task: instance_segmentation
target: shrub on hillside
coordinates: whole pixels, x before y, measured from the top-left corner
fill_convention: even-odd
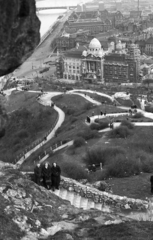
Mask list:
[[[90,129],[93,130],[98,130],[96,131],[100,130],[100,125],[95,123],[93,123],[90,125]]]
[[[109,124],[106,120],[105,122],[93,123],[90,125],[90,128],[93,130],[101,130],[107,128],[108,128]]]
[[[141,150],[137,150],[135,153],[135,158],[138,159],[138,160],[141,165],[141,171],[144,172],[149,173],[153,172],[153,161],[152,154],[147,153]]]
[[[99,123],[100,127],[100,130],[102,130],[106,128],[108,128],[109,124],[106,120],[105,122],[101,122]]]
[[[79,163],[72,161],[62,161],[60,165],[61,167],[61,169],[65,176],[66,175],[68,177],[76,180],[85,179],[89,176],[88,175],[85,169],[85,168],[82,167]]]
[[[121,122],[121,126],[125,126],[130,129],[133,129],[134,127],[134,123],[133,125],[130,121],[126,120],[124,120]]]
[[[88,103],[85,103],[83,107],[84,110],[89,110],[93,108],[93,103],[92,105],[89,101]]]
[[[29,137],[29,135],[27,131],[28,130],[21,129],[23,130],[21,130],[18,132],[16,134],[17,137],[22,139],[25,138]]]
[[[86,140],[93,139],[94,138],[98,138],[99,137],[99,133],[95,130],[91,130],[91,129],[87,127],[87,128],[77,134],[77,136],[84,138]]]
[[[120,126],[116,128],[111,130],[109,133],[109,137],[114,138],[126,138],[133,133],[132,132],[127,126]]]
[[[95,175],[95,172],[89,174],[88,176],[88,180],[91,184],[93,182],[105,180],[109,177],[107,169],[103,169],[101,172],[101,170],[97,170]]]
[[[0,138],[1,138],[5,136],[5,128],[4,128],[0,130]]]
[[[145,106],[145,111],[153,113],[153,106]]]
[[[145,116],[140,112],[138,112],[136,113],[131,117],[138,119],[136,118],[141,118]]]
[[[66,108],[65,111],[66,114],[69,115],[73,115],[75,113],[75,109],[73,108]]]
[[[129,144],[131,147],[131,148],[135,149],[136,152],[139,149],[145,151],[143,152],[153,153],[153,143],[152,145],[153,139],[153,128],[151,127],[147,127],[144,132],[144,129],[138,129],[134,134],[132,138],[132,141],[129,140]]]
[[[121,147],[107,147],[103,149],[99,147],[95,149],[91,149],[89,152],[88,150],[84,158],[84,161],[87,165],[98,164],[102,163],[103,166],[109,164],[109,160],[110,162],[112,158],[113,159],[116,156],[122,154],[122,155],[126,155],[125,149],[124,149]]]
[[[78,137],[74,140],[73,145],[75,148],[80,147],[84,145],[85,145],[85,139],[81,137]]]
[[[116,156],[112,159],[111,164],[108,165],[107,168],[108,175],[112,177],[127,177],[132,175],[136,175],[140,173],[141,171],[141,163],[136,159],[125,157],[126,156],[121,154],[117,156]]]
[[[71,116],[70,119],[71,123],[73,123],[77,121],[79,119],[77,117]]]

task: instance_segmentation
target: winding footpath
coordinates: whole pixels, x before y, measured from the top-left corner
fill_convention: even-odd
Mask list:
[[[54,106],[55,111],[57,111],[58,115],[58,119],[54,127],[51,132],[50,132],[46,138],[47,139],[43,141],[27,152],[20,158],[16,164],[17,167],[19,168],[23,163],[29,156],[40,148],[55,136],[55,133],[57,130],[62,124],[64,122],[65,116],[64,112],[59,108],[55,105]],[[67,90],[66,94],[75,94],[80,96],[84,98],[88,101],[95,105],[100,106],[101,104],[102,103],[95,100],[86,94],[84,93],[91,93],[96,94],[100,96],[105,97],[109,99],[113,102],[114,102],[114,95],[113,97],[103,93],[90,90],[82,89],[76,89],[68,91]],[[46,92],[39,98],[39,103],[45,106],[51,106],[52,102],[53,101],[51,99],[55,96],[63,94],[63,92]],[[118,107],[123,109],[127,112],[124,113],[113,113],[107,114],[107,117],[127,116],[129,115],[128,110],[130,108],[124,107]],[[153,126],[153,122],[141,122],[139,123],[133,123],[137,126]],[[137,110],[142,113],[145,117],[152,119],[153,119],[153,113],[149,113],[139,109]],[[11,89],[5,90],[4,92],[8,97],[11,93],[11,92],[15,90],[22,91],[21,88],[13,88]],[[101,119],[105,118],[105,116],[97,115],[90,117],[92,124],[96,118]],[[114,128],[118,127],[121,123],[114,123]],[[111,128],[106,128],[106,129],[99,131],[102,132],[109,131],[110,129]],[[29,92],[38,93],[42,93],[39,91],[27,91]],[[68,142],[67,145],[72,145],[72,140],[69,144]],[[48,159],[45,155],[44,160]]]
[[[28,157],[33,153],[40,148],[55,136],[55,133],[57,129],[61,126],[64,121],[65,117],[65,113],[59,108],[56,106],[54,106],[55,111],[57,111],[58,115],[58,120],[55,125],[51,132],[49,134],[46,138],[46,140],[45,140],[36,146],[19,159],[19,160],[16,164],[17,167],[19,168]],[[41,96],[39,100],[40,104],[44,105],[45,106],[51,106],[52,100],[51,100],[53,97],[61,94],[61,92],[46,92]],[[28,91],[31,92],[40,93],[40,91]]]
[[[61,198],[70,201],[70,203],[76,207],[85,209],[97,209],[103,212],[107,212],[111,215],[112,212],[116,211],[118,217],[118,221],[106,223],[107,224],[118,223],[123,222],[119,216],[123,216],[129,219],[134,219],[140,221],[153,221],[153,202],[151,197],[148,201],[123,197],[109,193],[100,191],[90,186],[84,185],[72,179],[62,177],[61,185],[60,189],[55,191],[54,193]],[[55,135],[55,131],[59,128],[64,121],[65,117],[64,113],[61,109],[54,105],[54,109],[58,112],[58,120],[55,126],[47,137],[47,140],[39,144],[34,148],[27,152],[24,157],[21,158],[17,164],[19,166],[35,151],[40,148]],[[41,105],[47,106],[51,106],[51,102],[52,97],[62,94],[64,94],[60,92],[46,92],[41,96],[39,101]],[[85,98],[89,101],[96,105],[100,105],[100,103],[85,95],[86,94],[78,93],[75,91],[95,93],[94,91],[88,90],[74,90],[67,93],[68,94],[77,94]],[[141,112],[147,117],[153,119],[153,113],[147,113],[142,110],[138,110]],[[153,122],[149,123],[136,123],[140,126],[144,125],[145,126],[153,126]],[[107,97],[113,101],[115,101],[111,97],[105,94],[99,93],[99,95]],[[125,212],[121,210],[128,210],[128,213],[123,213]],[[125,113],[120,113],[120,115],[128,114],[127,112]],[[98,118],[98,116],[93,116],[93,119]],[[128,109],[123,107],[126,111]],[[36,92],[34,91],[28,91],[31,92]],[[111,114],[112,116],[115,114]]]

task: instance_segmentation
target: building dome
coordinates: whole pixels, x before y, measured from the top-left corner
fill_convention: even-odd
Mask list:
[[[153,69],[151,69],[150,74],[153,74]]]
[[[101,44],[98,39],[94,38],[93,38],[90,43],[89,45],[89,49],[90,49],[94,50],[92,49],[97,50],[95,49],[100,50],[101,48]]]

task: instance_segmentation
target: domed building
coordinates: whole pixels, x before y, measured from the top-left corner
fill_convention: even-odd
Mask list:
[[[102,48],[101,44],[99,40],[95,38],[93,38],[89,44],[89,46],[87,50],[85,51],[83,51],[82,56],[83,57],[82,62],[82,73],[83,79],[90,81],[102,81],[103,83],[103,66],[104,56],[106,53]]]
[[[65,79],[78,81],[82,80],[86,80],[90,82],[94,81],[98,81],[103,82],[103,68],[104,56],[109,53],[113,51],[114,47],[111,45],[109,50],[108,51],[104,51],[99,40],[95,38],[93,38],[89,44],[88,48],[85,46],[79,46],[77,43],[76,47],[68,51],[66,51],[64,55],[62,60],[62,64],[59,63],[61,62],[57,62],[56,71],[58,79],[59,78],[64,78]],[[63,75],[63,77],[59,74],[57,73],[61,71],[59,70],[62,69]]]

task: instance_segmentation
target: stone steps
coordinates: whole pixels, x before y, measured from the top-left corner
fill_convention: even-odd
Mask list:
[[[58,190],[55,190],[53,193],[63,199],[68,201],[74,206],[77,208],[80,208],[84,210],[96,209],[107,213],[111,215],[112,211],[111,207],[102,203],[93,201],[92,198],[82,197],[80,193],[77,193],[73,191],[70,191],[62,187]],[[153,221],[153,206],[150,206],[150,207],[149,211],[145,213],[145,212],[142,211],[138,212],[132,211],[128,213],[126,213],[120,212],[120,217],[125,217],[129,219],[132,219],[140,221]]]
[[[81,208],[85,210],[94,209],[102,210],[108,212],[109,212],[109,208],[104,208],[102,203],[95,203],[94,201],[90,200],[87,198],[83,197],[76,193],[71,191],[69,191],[63,188],[58,189],[60,190],[55,190],[53,193],[61,198],[70,202],[71,204],[72,205],[78,208]]]

